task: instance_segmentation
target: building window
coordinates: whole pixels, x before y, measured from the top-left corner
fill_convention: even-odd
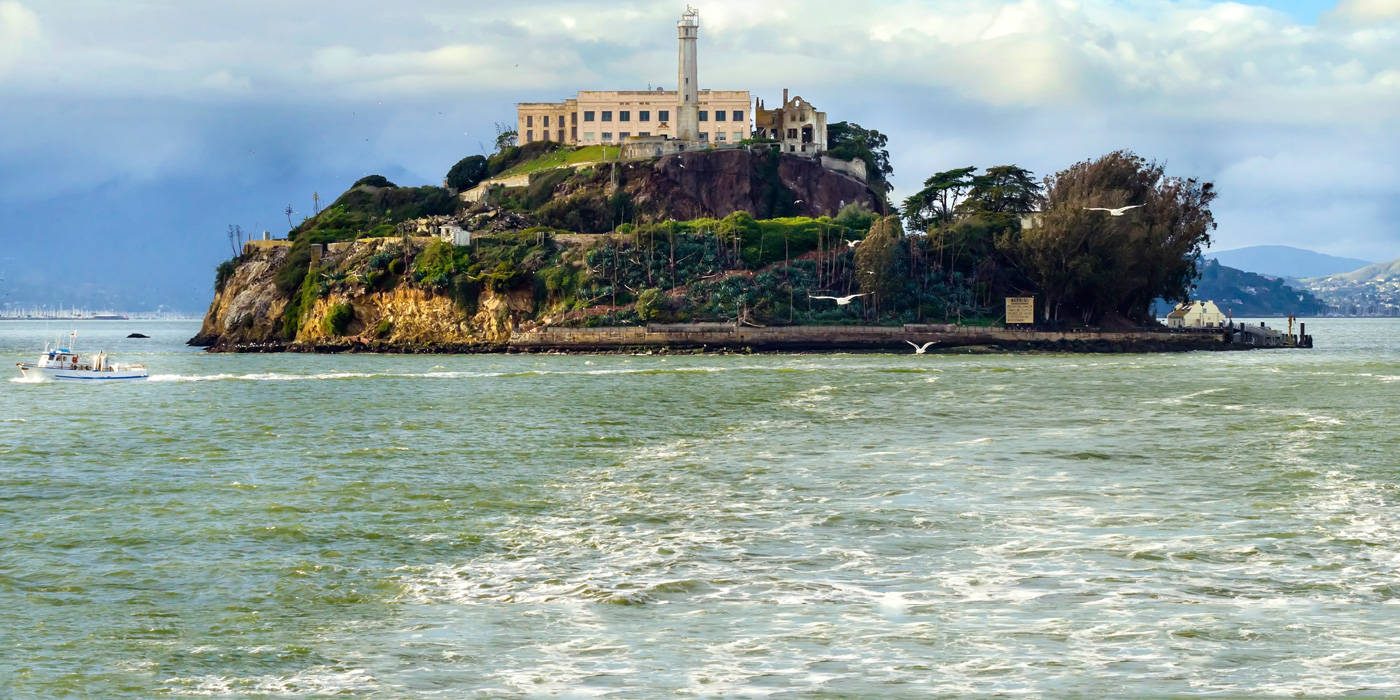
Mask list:
[[[705,142],[709,141],[709,134],[705,132],[699,133],[700,141]]]
[[[563,129],[559,129],[557,132],[557,142],[563,143],[565,139],[563,134],[565,133]]]
[[[585,122],[591,122],[595,121],[595,111],[584,111],[584,116],[583,118]]]
[[[639,121],[644,122],[650,121],[650,110],[639,110]]]
[[[743,136],[742,132],[733,132],[733,140],[737,142],[743,140]]]
[[[611,110],[606,110],[601,112],[601,121],[606,122],[611,122],[613,114]]]
[[[715,138],[716,142],[723,142],[727,140],[725,132],[717,132]]]
[[[650,132],[639,132],[638,135],[640,137],[648,137],[650,136]]]
[[[714,117],[716,122],[720,122],[725,121],[726,112],[723,110],[715,110]]]
[[[572,141],[577,141],[578,137],[577,127],[570,127],[570,137]]]
[[[577,112],[570,112],[570,121],[571,125],[577,125],[578,119]]]
[[[619,141],[624,140],[630,137],[630,132],[620,132],[618,135]]]
[[[708,110],[698,110],[698,121],[703,122],[708,121]]]
[[[612,139],[612,132],[602,132],[601,136],[602,142],[610,142]]]
[[[739,122],[744,121],[744,112],[741,110],[734,110],[732,113],[732,121]]]
[[[550,119],[549,115],[544,115],[543,118],[543,126],[545,127],[549,127],[550,125]]]
[[[787,131],[787,138],[792,139],[798,138],[798,130],[794,128],[788,128]]]
[[[669,110],[658,110],[658,121],[663,122],[669,122]]]
[[[526,115],[526,127],[533,127],[533,115]]]
[[[526,142],[533,142],[533,130],[526,130]]]
[[[584,132],[584,142],[593,142],[596,136],[594,132]]]
[[[623,110],[618,112],[618,121],[623,122],[630,122],[630,111],[626,110]]]

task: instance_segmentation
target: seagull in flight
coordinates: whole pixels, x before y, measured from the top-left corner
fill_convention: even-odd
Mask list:
[[[860,240],[852,240],[846,241],[848,248],[853,249],[864,239]]]
[[[1123,216],[1128,210],[1145,206],[1141,204],[1139,205],[1133,205],[1116,208],[1086,207],[1085,210],[1096,211],[1101,211],[1108,212],[1110,216],[1118,217],[1119,216]]]
[[[861,293],[841,297],[829,296],[815,296],[809,295],[809,298],[814,299],[819,299],[832,300],[836,302],[838,306],[844,306],[848,305],[856,298],[868,295],[870,293]]]
[[[928,348],[936,344],[939,341],[931,341],[926,343],[921,346],[911,341],[907,340],[905,341],[914,348],[916,354],[921,355],[926,354]]]

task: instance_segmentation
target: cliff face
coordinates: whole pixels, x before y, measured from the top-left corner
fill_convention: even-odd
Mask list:
[[[532,315],[533,300],[529,290],[499,293],[487,288],[480,291],[474,311],[466,311],[447,296],[394,280],[377,288],[360,281],[369,260],[379,254],[400,254],[403,238],[379,238],[339,244],[311,264],[318,275],[348,280],[332,291],[308,299],[298,313],[294,337],[287,337],[283,319],[298,295],[286,295],[276,287],[276,274],[288,261],[289,248],[255,250],[245,255],[212,301],[200,331],[190,344],[225,350],[319,349],[350,346],[374,348],[488,346],[503,344]],[[325,320],[337,306],[348,306],[353,313],[342,333],[331,333]],[[416,255],[428,241],[410,238],[408,257]]]
[[[825,169],[818,161],[805,157],[776,155],[770,152],[736,149],[686,152],[655,161],[627,164],[622,177],[622,188],[630,194],[640,221],[679,220],[707,217],[723,217],[735,211],[746,211],[760,219],[778,216],[834,216],[845,205],[859,203],[876,212],[882,209],[882,202],[865,184],[849,176]]]
[[[694,282],[712,281],[728,271],[756,270],[803,256],[833,236],[861,237],[874,215],[853,210],[840,220],[805,218],[834,215],[853,203],[880,212],[883,202],[862,181],[824,168],[818,161],[761,148],[686,152],[649,161],[633,161],[544,170],[528,176],[528,187],[497,188],[489,201],[463,205],[441,219],[472,233],[470,247],[452,247],[433,238],[406,238],[394,232],[437,231],[442,222],[397,219],[403,210],[418,211],[435,202],[436,191],[359,183],[326,210],[297,229],[295,245],[255,248],[220,268],[218,289],[194,343],[218,350],[330,350],[338,348],[409,351],[487,349],[504,346],[515,332],[557,323],[576,324],[693,315],[688,311],[671,308]],[[684,248],[679,254],[658,252],[651,223],[669,221],[664,245]],[[656,288],[640,312],[635,305],[643,289],[671,286],[659,308]],[[701,318],[734,315],[722,305],[693,311]],[[594,254],[601,244],[614,252],[611,259]],[[599,236],[626,223],[625,233]],[[706,296],[696,291],[695,306]]]
[[[189,341],[193,345],[205,345],[259,343],[275,339],[281,330],[281,319],[289,300],[276,289],[275,273],[287,260],[289,248],[260,249],[244,257],[216,294],[205,317],[199,334]]]

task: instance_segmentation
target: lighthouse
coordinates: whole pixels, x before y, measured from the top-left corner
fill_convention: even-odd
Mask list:
[[[678,76],[678,106],[675,132],[675,138],[687,141],[699,141],[699,111],[697,65],[697,44],[699,23],[698,10],[688,6],[678,22],[679,57]]]

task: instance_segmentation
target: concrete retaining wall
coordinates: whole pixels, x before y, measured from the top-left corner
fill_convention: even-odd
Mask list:
[[[757,328],[718,324],[655,324],[648,326],[584,328],[549,328],[512,334],[508,347],[523,350],[605,350],[634,347],[638,348],[790,350],[887,350],[912,351],[907,342],[935,344],[932,349],[980,345],[1019,349],[1130,349],[1187,350],[1232,347],[1226,333],[1104,332],[1041,331],[926,324],[898,326],[804,326]]]

